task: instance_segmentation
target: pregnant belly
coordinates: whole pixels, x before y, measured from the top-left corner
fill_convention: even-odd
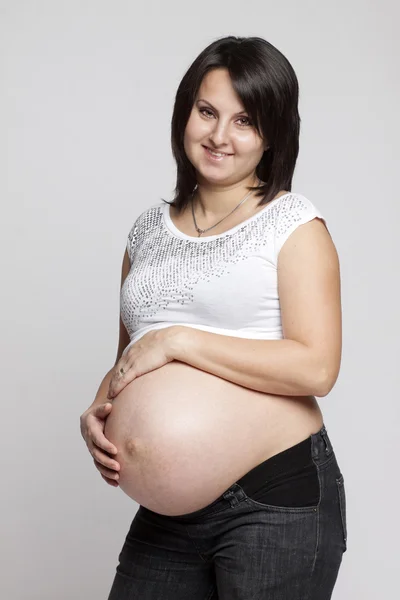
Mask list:
[[[124,388],[113,401],[113,408],[106,422],[105,435],[118,449],[116,459],[121,465],[119,484],[122,490],[136,502],[155,512],[171,516],[192,512],[210,504],[233,483],[260,462],[301,441],[322,427],[323,419],[317,402],[313,396],[295,397],[272,395],[248,389],[177,361],[173,362],[139,377]]]

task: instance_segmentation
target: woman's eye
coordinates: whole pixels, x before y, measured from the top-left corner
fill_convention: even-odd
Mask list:
[[[239,117],[239,121],[243,121],[244,120],[248,122],[240,126],[251,126],[252,124],[252,123],[249,118],[245,117],[241,117],[240,119]],[[201,114],[205,113],[208,113],[208,115],[206,114],[207,118],[210,118],[207,116],[209,115],[213,115],[212,111],[206,108],[201,108],[199,110]]]
[[[200,109],[200,113],[202,113],[206,112],[210,114],[212,114],[212,113],[209,109],[205,108],[201,108],[203,109]]]
[[[238,119],[241,120],[245,120],[248,122],[244,125],[252,125],[251,121],[246,117],[242,117]]]

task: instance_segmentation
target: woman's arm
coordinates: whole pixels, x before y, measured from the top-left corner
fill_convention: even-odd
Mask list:
[[[107,373],[101,382],[93,402],[84,412],[80,417],[80,428],[82,436],[86,443],[89,451],[93,458],[96,467],[105,481],[112,486],[118,486],[117,480],[120,467],[119,463],[108,455],[117,455],[117,449],[104,435],[105,422],[109,415],[112,408],[112,403],[107,397],[110,383],[114,370],[114,366]],[[120,317],[119,324],[119,338],[117,354],[115,364],[119,361],[124,349],[129,342],[129,336]],[[127,251],[125,250],[122,267],[121,280],[121,288],[130,268],[130,260]]]
[[[278,264],[278,284],[284,340],[262,340],[244,339],[212,333],[189,327],[177,326],[170,328],[170,353],[173,358],[248,388],[272,394],[300,396],[309,395],[326,396],[333,387],[339,374],[341,355],[342,333],[339,259],[330,234],[321,220],[316,218],[299,226],[289,237],[280,250]]]
[[[119,316],[119,333],[117,354],[114,366],[107,372],[102,381],[97,392],[94,400],[87,410],[95,406],[109,402],[110,400],[107,396],[111,379],[113,375],[115,366],[120,359],[124,350],[129,343],[130,340],[129,335],[123,323],[121,316]],[[130,271],[130,261],[127,250],[125,250],[122,263],[120,287],[122,288],[123,283]]]

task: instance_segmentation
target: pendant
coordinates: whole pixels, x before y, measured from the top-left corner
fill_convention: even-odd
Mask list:
[[[198,229],[197,232],[198,230],[198,237],[200,237],[202,233],[204,233],[205,230]]]

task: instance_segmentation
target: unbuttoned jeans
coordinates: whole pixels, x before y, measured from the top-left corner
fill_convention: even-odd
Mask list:
[[[119,562],[108,600],[329,600],[336,582],[343,555],[347,548],[346,499],[343,477],[325,426],[311,437],[312,459],[317,469],[321,496],[315,506],[298,507],[276,506],[262,503],[248,497],[241,486],[235,483],[215,501],[205,508],[179,517],[162,515],[140,506],[132,522],[119,557]]]

